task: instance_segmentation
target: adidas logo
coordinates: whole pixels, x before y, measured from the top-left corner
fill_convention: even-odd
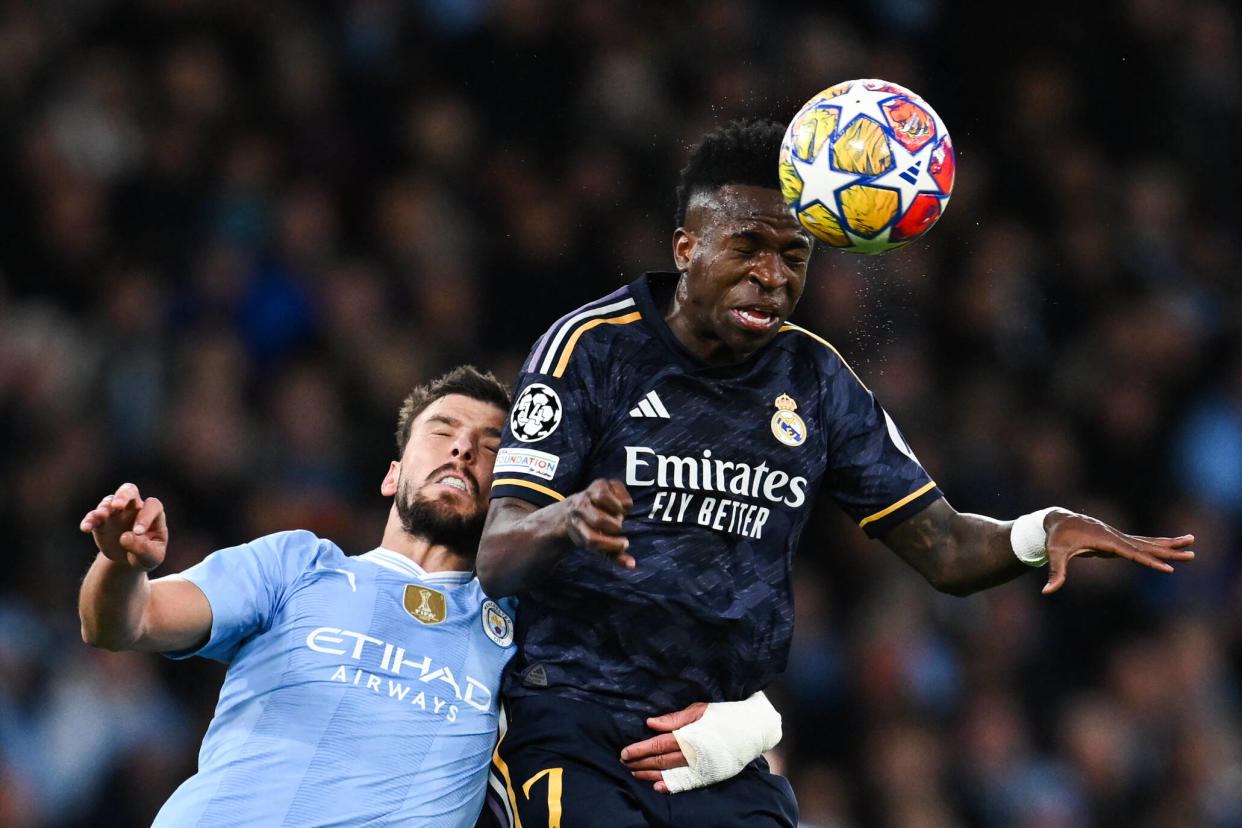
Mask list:
[[[548,679],[545,666],[540,663],[536,663],[526,670],[523,676],[523,685],[530,687],[548,687]]]
[[[649,392],[639,401],[638,405],[629,412],[630,416],[636,418],[657,418],[670,419],[670,415],[654,390]]]

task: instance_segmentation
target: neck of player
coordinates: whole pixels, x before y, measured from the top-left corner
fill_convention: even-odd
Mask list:
[[[395,508],[390,511],[381,543],[383,547],[406,557],[427,572],[440,572],[445,571],[468,572],[473,569],[473,559],[461,554],[447,545],[434,543],[424,537],[413,535],[405,530]]]

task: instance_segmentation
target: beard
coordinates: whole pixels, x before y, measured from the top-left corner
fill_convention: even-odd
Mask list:
[[[433,544],[446,546],[454,552],[470,560],[475,558],[486,518],[486,512],[482,511],[465,515],[455,512],[451,507],[416,492],[411,495],[403,491],[396,501],[396,509],[403,528],[410,535],[424,539]]]

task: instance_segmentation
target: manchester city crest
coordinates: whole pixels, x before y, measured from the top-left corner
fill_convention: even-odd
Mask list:
[[[788,446],[795,447],[799,446],[805,441],[807,433],[806,425],[802,419],[796,412],[797,404],[788,394],[783,393],[775,399],[774,405],[777,409],[771,420],[771,429],[775,437],[782,443]]]
[[[491,640],[501,647],[506,647],[513,643],[514,629],[512,620],[499,606],[495,601],[487,600],[482,604],[482,621],[485,632]]]

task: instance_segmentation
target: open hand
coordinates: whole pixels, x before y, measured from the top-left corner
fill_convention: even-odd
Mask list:
[[[1193,535],[1165,538],[1144,537],[1125,534],[1098,520],[1085,515],[1058,511],[1050,514],[1045,520],[1048,526],[1046,548],[1049,566],[1048,580],[1042,592],[1049,595],[1062,587],[1066,581],[1068,562],[1074,557],[1116,557],[1125,558],[1162,572],[1172,572],[1173,568],[1168,561],[1188,561],[1194,559],[1194,553],[1189,547],[1194,541]]]
[[[113,494],[105,496],[96,507],[85,515],[80,524],[80,531],[91,533],[100,552],[110,560],[147,572],[163,563],[168,539],[168,532],[163,504],[156,497],[142,498],[137,487],[131,483],[124,483]]]

